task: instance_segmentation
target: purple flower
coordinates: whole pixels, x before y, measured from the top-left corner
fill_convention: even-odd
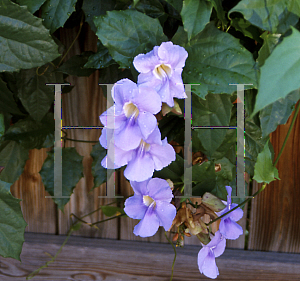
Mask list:
[[[215,279],[219,274],[218,268],[216,265],[215,258],[218,257],[223,254],[226,244],[226,240],[218,230],[215,234],[215,235],[211,241],[206,245],[203,245],[202,249],[199,251],[198,256],[198,263],[199,271],[209,278]]]
[[[219,227],[219,231],[223,234],[226,239],[231,239],[235,240],[236,239],[242,234],[243,234],[243,230],[241,226],[235,222],[239,220],[243,217],[243,211],[241,208],[237,208],[237,209],[233,211],[227,215],[222,218]],[[227,203],[225,208],[221,211],[216,214],[220,216],[225,213],[237,206],[239,204],[231,203],[231,195],[232,189],[230,186],[226,186],[227,194],[228,192],[227,199]]]
[[[131,181],[130,183],[134,191],[134,196],[127,199],[126,198],[124,212],[130,217],[134,219],[140,219],[140,221],[134,228],[133,233],[138,236],[145,237],[153,236],[158,230],[159,226],[163,226],[166,231],[169,230],[176,215],[176,208],[170,202],[173,197],[173,194],[167,181],[159,178],[152,178],[142,182],[137,182]]]
[[[161,140],[161,135],[157,126],[152,133],[145,140],[141,139],[139,144],[137,148],[130,150],[124,150],[120,148],[115,144],[111,142],[110,144],[114,150],[114,159],[112,159],[115,168],[119,168],[122,166],[127,165],[127,166],[124,172],[124,175],[127,179],[140,182],[149,179],[153,174],[154,170],[160,170],[165,167],[169,165],[176,158],[176,154],[172,146],[167,143],[167,139]],[[100,142],[103,147],[107,149],[106,136],[106,129],[104,128],[100,137]],[[107,155],[101,162],[103,167],[107,168]]]
[[[154,115],[161,110],[161,104],[160,97],[154,89],[143,86],[137,86],[135,83],[128,79],[122,79],[116,83],[112,89],[112,96],[114,101],[114,105],[101,115],[100,119],[104,126],[110,129],[115,129],[114,136],[116,146],[124,150],[129,150],[137,148],[142,138],[146,139],[153,131],[157,125],[157,121]],[[112,121],[108,120],[110,116]]]
[[[153,87],[157,91],[161,98],[162,102],[167,103],[170,107],[174,107],[174,97],[182,99],[187,97],[185,93],[181,75],[188,54],[182,46],[175,45],[171,42],[163,42],[159,47],[155,45],[154,49],[146,54],[140,54],[135,57],[133,63],[135,67],[140,73],[138,77],[138,84]]]

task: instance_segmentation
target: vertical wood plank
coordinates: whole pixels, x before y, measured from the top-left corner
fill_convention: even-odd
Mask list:
[[[57,219],[56,214],[56,208],[53,200],[44,196],[49,196],[45,189],[39,172],[47,155],[47,149],[34,149],[29,151],[29,159],[26,163],[24,171],[18,180],[12,185],[11,190],[12,194],[17,198],[23,199],[20,204],[24,218],[28,225],[24,231],[30,232],[45,233],[55,234],[57,231],[56,223]]]
[[[299,202],[300,194],[300,176],[299,172],[300,168],[299,162],[300,144],[300,118],[298,116],[291,134],[287,143],[284,151],[277,165],[279,172],[279,176],[281,180],[277,180],[268,185],[265,190],[252,200],[251,215],[250,220],[249,249],[254,250],[274,251],[283,252],[300,253],[300,238],[299,240],[300,226],[299,220],[300,206]],[[280,125],[276,132],[271,134],[271,141],[274,147],[275,157],[279,152],[284,140],[293,117],[290,117],[286,125]],[[255,183],[253,192],[255,192],[262,186]]]
[[[101,126],[99,119],[99,115],[106,110],[106,99],[102,96],[101,88],[98,84],[98,70],[89,77],[79,77],[69,76],[67,79],[70,84],[75,86],[70,93],[62,94],[62,112],[63,126]],[[69,141],[66,141],[66,147],[70,146],[75,147],[80,155],[84,156],[83,162],[84,168],[84,177],[79,181],[69,202],[65,208],[64,213],[59,212],[59,234],[66,234],[71,223],[70,214],[74,212],[77,216],[81,216],[91,212],[100,206],[111,202],[111,199],[101,199],[97,196],[106,196],[106,186],[105,184],[89,193],[93,185],[93,178],[91,172],[92,159],[90,155],[92,148],[92,144]],[[117,220],[112,220],[99,225],[99,231],[86,225],[74,234],[76,235],[107,238],[118,238],[118,232],[117,228],[118,224]],[[67,57],[67,59],[74,55],[79,54],[83,51],[92,51],[96,52],[97,37],[85,24],[78,40],[75,43]],[[92,141],[93,140],[98,141],[101,131],[98,129],[67,129],[68,138]],[[78,31],[78,27],[73,29],[61,31],[61,41],[66,47],[70,46]],[[84,219],[88,222],[101,220],[105,218],[99,211]]]

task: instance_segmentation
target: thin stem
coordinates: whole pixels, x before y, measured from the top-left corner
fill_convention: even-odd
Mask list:
[[[91,226],[96,225],[94,224],[99,224],[105,222],[119,217],[126,216],[126,214],[119,214],[121,215],[114,216],[107,219],[102,220],[97,222],[92,223]]]
[[[78,217],[73,213],[71,213],[70,216],[71,218],[73,216],[74,217],[79,221],[80,221],[85,224],[86,224],[91,227],[93,227],[99,230],[99,229],[96,225],[92,225],[92,223],[87,222],[83,220],[83,219]]]
[[[77,142],[92,143],[97,143],[100,141],[94,141],[80,140],[70,138],[64,137],[62,137],[63,140],[67,140]]]
[[[49,67],[49,64],[45,69],[40,75],[39,72],[38,73],[40,67],[39,66],[36,70],[36,74],[37,76],[41,76],[45,74]]]
[[[166,238],[168,241],[172,246],[174,251],[174,257],[172,265],[171,274],[170,281],[172,281],[173,277],[174,267],[176,259],[177,254],[176,249],[174,245],[170,239],[168,237],[166,232],[164,233]]]
[[[295,112],[291,123],[288,131],[282,146],[278,155],[275,161],[274,162],[274,166],[276,166],[276,164],[277,164],[282,153],[288,140],[289,136],[291,132],[297,117],[298,113],[299,113],[300,103],[299,101],[298,104],[295,110]]]
[[[48,267],[49,265],[50,264],[54,262],[59,254],[60,254],[63,248],[69,239],[71,235],[72,232],[74,231],[72,227],[68,230],[67,236],[63,243],[55,255],[55,256],[52,257],[50,261],[47,262],[42,266],[33,272],[29,274],[26,278],[26,280],[30,280],[31,279],[43,269]]]
[[[227,212],[206,224],[208,226],[215,222],[216,221],[222,218],[233,211],[242,206],[252,199],[265,189],[265,188],[267,184],[268,183],[264,183],[262,187],[255,193],[252,196],[252,197],[246,199],[246,200],[239,204],[237,206],[232,209],[231,209]]]
[[[83,24],[84,16],[83,14],[81,20],[79,30],[75,38],[64,55],[63,56],[60,61],[56,67],[57,68],[59,67],[72,47],[78,38],[81,32]]]

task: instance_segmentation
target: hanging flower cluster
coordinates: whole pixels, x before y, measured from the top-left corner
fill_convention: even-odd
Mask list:
[[[113,159],[109,159],[109,154],[100,162],[104,168],[111,168],[108,162],[112,163],[115,169],[127,165],[124,171],[124,176],[129,180],[135,194],[126,200],[124,211],[131,218],[141,220],[134,228],[133,234],[143,237],[153,236],[161,225],[167,231],[176,225],[177,231],[173,239],[179,246],[182,242],[183,236],[197,235],[203,246],[198,255],[198,266],[201,273],[211,278],[216,278],[219,273],[214,259],[219,256],[225,251],[226,239],[237,239],[243,232],[242,228],[236,223],[243,215],[243,211],[238,208],[222,218],[219,225],[214,224],[214,230],[209,229],[204,218],[208,216],[210,220],[226,213],[236,206],[231,200],[231,187],[227,186],[227,202],[223,202],[212,194],[206,193],[199,204],[192,210],[182,203],[177,211],[174,202],[170,181],[158,178],[152,178],[154,170],[161,170],[175,160],[176,154],[172,146],[168,143],[167,138],[161,140],[161,135],[155,115],[161,112],[163,116],[168,112],[182,113],[174,98],[182,99],[186,97],[181,75],[188,54],[185,49],[170,42],[164,42],[146,54],[140,54],[134,58],[133,64],[139,73],[137,84],[128,79],[122,79],[113,86],[111,94],[115,104],[101,115],[100,119],[104,126],[99,140],[101,145],[105,148],[113,151]],[[113,137],[109,137],[108,130],[113,130]]]

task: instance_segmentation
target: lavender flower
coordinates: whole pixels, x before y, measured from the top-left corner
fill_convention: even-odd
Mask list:
[[[218,231],[217,231],[212,239],[207,245],[203,245],[202,249],[199,251],[198,256],[198,263],[199,271],[209,278],[215,279],[219,274],[218,268],[216,265],[215,258],[218,257],[223,254],[226,245],[226,241],[222,234]]]
[[[115,104],[100,116],[100,119],[104,126],[110,129],[115,129],[114,136],[115,145],[123,150],[129,150],[137,148],[142,138],[146,139],[153,131],[157,125],[157,121],[154,115],[161,110],[161,104],[160,97],[154,89],[142,86],[137,86],[135,83],[128,79],[122,79],[116,83],[112,89],[112,96]],[[109,124],[108,119],[109,116],[113,116],[114,120],[113,124]]]
[[[122,166],[127,165],[127,166],[124,172],[124,175],[127,179],[140,182],[149,179],[153,174],[154,170],[160,170],[165,167],[169,165],[176,158],[176,154],[172,146],[167,143],[167,139],[161,140],[161,135],[157,126],[152,133],[145,140],[140,138],[140,142],[137,148],[130,150],[124,150],[120,148],[115,144],[111,142],[110,145],[114,147],[114,157],[113,161],[116,169]],[[107,149],[106,136],[106,129],[102,129],[102,134],[100,138],[100,142],[103,147]],[[101,162],[103,167],[107,168],[107,155]]]
[[[219,228],[220,233],[222,233],[226,239],[231,239],[235,240],[236,239],[242,234],[243,234],[243,230],[241,226],[235,222],[239,220],[243,217],[243,211],[241,208],[237,208],[237,209],[233,211],[227,215],[222,218],[220,223]],[[225,213],[237,206],[239,204],[231,203],[231,195],[232,189],[230,186],[226,186],[227,194],[228,192],[227,199],[227,203],[225,208],[221,211],[216,214],[220,216]]]
[[[175,45],[171,42],[163,42],[159,47],[155,45],[154,49],[146,54],[140,54],[135,57],[133,63],[135,67],[140,73],[138,77],[138,84],[153,87],[157,91],[161,98],[162,102],[167,103],[170,107],[174,107],[174,97],[182,99],[187,97],[185,93],[181,75],[188,54],[182,46]]]
[[[134,219],[140,219],[140,221],[134,228],[133,233],[138,236],[145,237],[153,236],[158,230],[159,226],[163,226],[166,231],[170,228],[175,217],[176,213],[176,209],[174,205],[170,204],[173,194],[167,181],[159,178],[152,178],[142,182],[137,182],[131,181],[130,183],[134,191],[134,196],[127,199],[126,198],[124,212],[130,217]]]

